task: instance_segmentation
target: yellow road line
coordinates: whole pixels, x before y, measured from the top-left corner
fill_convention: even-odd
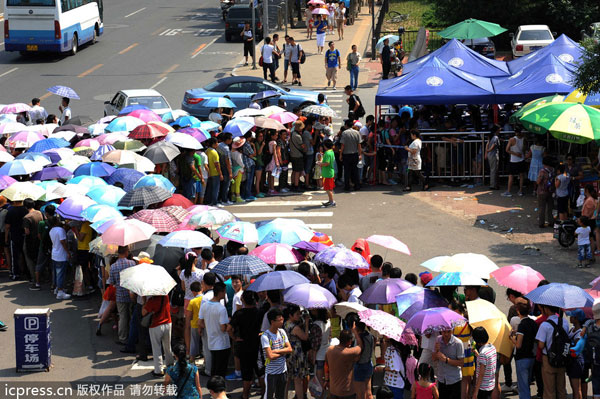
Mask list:
[[[121,54],[120,55],[124,54],[132,49],[138,45],[140,43],[133,43],[133,44],[122,50],[117,54]]]
[[[191,53],[189,54],[193,56],[196,54],[204,48],[205,48],[207,44],[205,43],[204,43],[200,45]]]
[[[92,73],[97,70],[103,66],[103,64],[98,64],[85,71],[76,77],[80,78],[84,77]]]
[[[159,77],[161,79],[165,77],[170,73],[174,71],[179,65],[180,64],[174,64],[162,73]]]
[[[151,36],[153,36],[159,33],[164,31],[166,28],[163,26],[161,26],[161,27],[157,29],[157,30],[152,33],[151,32]]]
[[[53,93],[48,92],[43,95],[38,98],[41,100],[43,100],[51,96]]]

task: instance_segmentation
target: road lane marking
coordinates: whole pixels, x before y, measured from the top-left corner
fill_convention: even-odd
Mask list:
[[[160,32],[164,32],[162,31],[166,28],[165,27],[161,27],[159,28],[155,31],[152,34],[151,32],[151,36],[153,36],[159,33]]]
[[[178,66],[179,68],[179,64],[174,64],[166,70],[158,77],[161,78],[161,79],[165,77],[170,73],[174,71]]]
[[[3,77],[19,69],[20,68],[17,67],[13,68],[1,74],[0,73],[0,77]]]
[[[218,37],[215,37],[215,38],[203,47],[201,49],[200,46],[197,50],[191,57],[193,59],[200,54],[207,48],[217,41]]]
[[[126,18],[127,18],[136,14],[146,9],[146,7],[144,7],[131,13],[123,17]]]
[[[166,76],[164,77],[157,82],[157,83],[150,87],[150,89],[154,89],[155,88],[162,83],[168,78]]]
[[[316,217],[332,217],[334,212],[269,212],[259,213],[261,212],[253,213],[245,213],[232,212],[235,216],[242,219],[247,218],[293,218]]]
[[[85,71],[76,77],[80,78],[84,77],[92,73],[103,66],[103,64],[98,64]]]
[[[332,229],[333,224],[311,224],[309,223],[305,225],[311,229],[318,231],[323,230],[328,230]]]
[[[140,43],[133,43],[133,44],[122,50],[117,54],[121,54],[120,55],[124,54],[132,49],[138,45]]]
[[[38,98],[41,100],[43,100],[50,97],[53,93],[48,92],[43,95]]]
[[[206,45],[208,44],[204,43],[200,45],[189,55],[195,56],[194,55],[200,51],[205,47],[206,47]]]
[[[298,201],[255,201],[246,203],[239,206],[244,207],[252,207],[273,206],[313,206],[318,205],[319,207],[322,205],[322,201],[308,200],[300,200]]]

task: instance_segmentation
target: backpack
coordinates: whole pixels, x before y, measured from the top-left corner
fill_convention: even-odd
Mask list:
[[[586,336],[586,340],[583,352],[584,360],[585,364],[596,366],[600,366],[600,327],[596,326],[594,321],[587,329]]]
[[[354,100],[359,102],[360,105],[356,111],[354,111],[354,115],[357,119],[362,117],[365,116],[366,112],[363,106],[363,104],[359,97],[357,95],[353,94],[352,96],[354,96]]]
[[[551,366],[555,368],[561,368],[565,367],[570,350],[570,341],[567,332],[562,327],[562,316],[560,316],[558,320],[558,324],[550,320],[545,320],[553,327],[552,338],[552,343],[547,350],[548,361]]]

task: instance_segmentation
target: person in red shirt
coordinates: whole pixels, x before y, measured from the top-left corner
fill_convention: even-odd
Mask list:
[[[154,367],[153,376],[158,377],[164,376],[164,372],[162,371],[163,365],[162,353],[164,353],[166,365],[174,364],[174,358],[171,349],[171,316],[169,300],[167,296],[164,296],[154,296],[149,298],[142,309],[142,317],[146,316],[148,313],[152,313],[152,320],[149,329],[149,333],[151,342]]]

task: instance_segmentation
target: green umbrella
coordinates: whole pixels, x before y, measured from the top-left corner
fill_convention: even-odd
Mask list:
[[[572,143],[583,144],[592,140],[596,140],[600,139],[600,110],[582,104],[561,102],[563,103],[548,103],[537,108],[520,118],[520,120],[527,130],[536,133],[541,134],[548,131],[556,138],[560,140]]]
[[[539,107],[548,103],[554,103],[563,102],[565,96],[561,95],[552,95],[533,100],[523,106],[516,112],[511,115],[509,119],[509,123],[518,123],[519,119],[533,110]]]
[[[496,36],[506,31],[506,29],[497,24],[475,19],[468,19],[466,20],[451,26],[438,33],[442,37],[448,39],[456,38],[457,39],[473,39]]]

